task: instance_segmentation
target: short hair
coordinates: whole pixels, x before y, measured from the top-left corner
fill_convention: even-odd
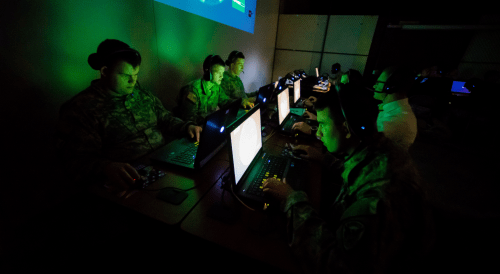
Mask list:
[[[335,87],[328,92],[320,95],[314,107],[318,110],[323,110],[328,108],[336,126],[340,126],[345,121],[347,121],[349,128],[356,136],[362,140],[372,139],[377,132],[376,122],[378,114],[378,107],[373,102],[367,93],[359,89],[363,87],[356,85],[335,85]]]
[[[96,53],[90,54],[88,58],[88,62],[91,67],[96,70],[100,70],[103,66],[107,66],[109,68],[114,68],[119,61],[123,61],[129,63],[135,68],[141,64],[141,55],[137,50],[133,49],[127,44],[121,41],[114,39],[106,39],[105,41],[101,42],[98,48]]]
[[[245,57],[242,52],[236,51],[232,51],[229,55],[227,60],[225,61],[225,65],[229,66],[233,63],[239,58],[245,59]]]
[[[219,65],[223,67],[225,67],[224,61],[222,59],[219,55],[215,55],[209,60],[209,64],[210,70],[212,70],[214,66]]]
[[[388,78],[385,83],[384,88],[391,87],[394,91],[390,93],[395,93],[406,94],[408,90],[414,82],[415,74],[412,68],[408,66],[400,65],[395,66],[390,66],[382,71],[388,73]]]

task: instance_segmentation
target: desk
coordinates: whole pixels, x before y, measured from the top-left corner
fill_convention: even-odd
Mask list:
[[[277,267],[292,273],[300,273],[299,268],[295,261],[287,244],[286,235],[286,217],[282,212],[266,211],[252,211],[246,208],[229,193],[221,188],[221,182],[218,182],[199,203],[181,224],[181,229],[189,233],[223,246],[231,250]],[[319,209],[319,191],[312,190],[319,190],[320,175],[320,167],[311,165],[309,172],[309,183],[306,188],[315,208]],[[264,143],[264,150],[270,154],[279,154],[284,144],[288,142],[300,144],[305,141],[297,141],[291,137],[281,136],[276,133]],[[216,204],[226,204],[237,217],[235,221],[221,221],[208,216],[211,209]]]
[[[217,180],[229,166],[228,155],[228,148],[225,147],[203,168],[197,172],[190,171],[167,165],[152,163],[154,168],[165,171],[166,176],[151,184],[147,189],[152,190],[168,187],[174,187],[186,189],[196,186],[193,190],[188,191],[189,196],[179,205],[170,204],[156,198],[158,191],[139,191],[127,199],[122,199],[109,192],[103,187],[95,186],[91,187],[92,192],[104,198],[170,225],[179,225],[184,231],[239,253],[269,264],[292,273],[298,273],[299,269],[295,262],[287,243],[286,236],[286,217],[282,212],[266,211],[251,211],[243,206],[234,198],[230,192],[221,190],[221,180]],[[286,143],[299,144],[307,144],[311,141],[281,135],[275,133],[264,139],[264,150],[270,154],[278,155]],[[310,165],[309,178],[306,190],[315,208],[319,210],[320,200],[320,193],[321,167]],[[220,204],[223,191],[224,193],[224,203],[240,215],[233,223],[224,223],[207,215],[214,204]],[[145,156],[140,162],[150,165],[149,157]],[[319,139],[312,141],[320,143]]]

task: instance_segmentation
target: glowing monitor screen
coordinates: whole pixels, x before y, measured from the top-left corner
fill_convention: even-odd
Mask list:
[[[154,0],[156,1],[182,10],[190,13],[195,14],[214,21],[233,27],[253,34],[254,32],[256,5],[257,0]],[[204,28],[201,25],[200,28]]]
[[[289,92],[287,87],[284,91],[279,94],[278,95],[278,110],[279,124],[281,125],[284,119],[286,118],[290,111],[289,100]]]
[[[470,93],[470,91],[466,88],[464,87],[465,83],[466,82],[458,81],[453,81],[452,88],[451,87],[451,92],[458,93]]]
[[[238,183],[262,146],[261,131],[261,122],[260,111],[256,111],[235,129],[230,133],[232,154],[236,184]]]
[[[300,83],[301,79],[300,79],[294,82],[294,103],[296,103],[300,97]]]
[[[319,71],[317,67],[316,70],[316,76],[319,77]]]

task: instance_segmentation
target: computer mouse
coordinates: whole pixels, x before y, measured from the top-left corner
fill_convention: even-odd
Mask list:
[[[308,153],[304,150],[298,149],[297,150],[293,150],[292,153],[294,156],[301,157],[302,155],[306,155]]]

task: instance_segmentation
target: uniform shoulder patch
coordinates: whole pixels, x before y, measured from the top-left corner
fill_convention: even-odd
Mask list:
[[[196,104],[197,103],[197,99],[196,95],[192,92],[189,92],[187,96],[188,100],[189,100],[194,103]]]

